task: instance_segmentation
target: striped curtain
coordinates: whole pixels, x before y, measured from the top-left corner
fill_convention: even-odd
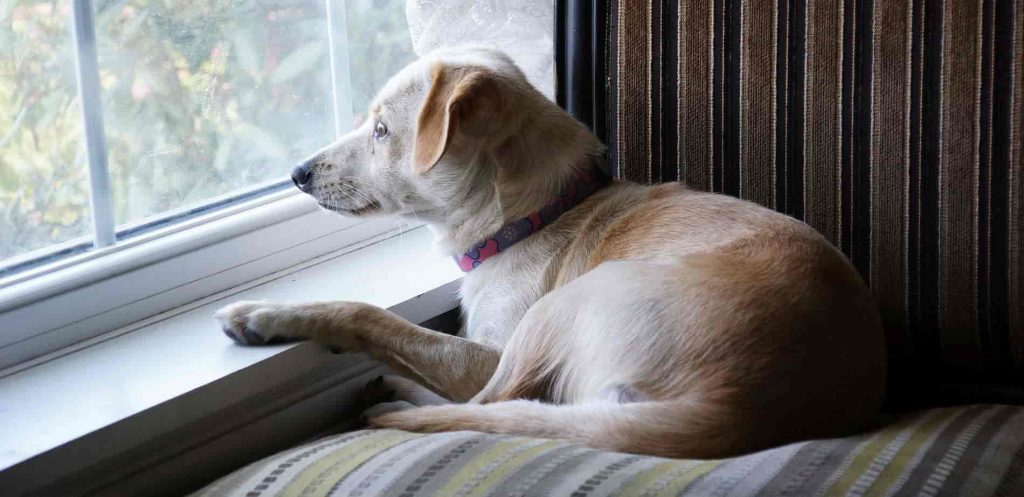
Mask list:
[[[607,6],[608,138],[615,175],[638,182],[683,181],[692,187],[746,198],[804,220],[843,250],[871,286],[886,320],[895,388],[919,390],[924,385],[967,385],[966,391],[1024,391],[1024,209],[1024,0],[793,0],[778,2],[762,0],[617,1]]]

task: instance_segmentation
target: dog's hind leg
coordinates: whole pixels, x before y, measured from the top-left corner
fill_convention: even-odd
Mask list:
[[[733,416],[734,410],[696,401],[654,401],[620,404],[597,402],[568,405],[553,405],[536,401],[516,400],[484,404],[457,404],[417,408],[387,413],[370,419],[370,426],[420,432],[434,432],[468,430],[502,434],[560,439],[600,449],[645,454],[665,457],[712,458],[736,455],[763,447],[765,442],[749,436],[752,430],[742,429],[744,421]]]
[[[659,279],[665,279],[667,271],[661,266],[631,262],[616,262],[604,264],[575,280],[545,295],[528,310],[505,347],[497,369],[489,382],[471,401],[479,404],[520,399],[541,400],[558,404],[613,400],[622,403],[662,399],[679,395],[689,389],[690,377],[678,365],[676,323],[667,317],[666,309],[673,304],[663,294],[650,290],[658,287]]]
[[[624,261],[606,263],[540,299],[526,314],[505,348],[495,375],[470,404],[426,407],[384,414],[370,421],[375,426],[427,432],[463,430],[564,439],[597,448],[674,457],[713,457],[732,455],[766,445],[770,442],[758,436],[759,419],[751,414],[749,401],[723,383],[717,368],[692,369],[703,363],[700,355],[687,348],[700,338],[702,321],[692,308],[718,295],[707,295],[704,288],[687,286],[666,292],[682,270],[666,265]]]

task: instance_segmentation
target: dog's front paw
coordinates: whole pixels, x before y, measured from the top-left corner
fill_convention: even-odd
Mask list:
[[[220,322],[223,332],[235,342],[246,345],[264,345],[285,343],[306,339],[298,334],[299,329],[297,325],[295,313],[290,310],[288,305],[273,303],[265,301],[240,301],[222,308],[214,313],[214,318]]]

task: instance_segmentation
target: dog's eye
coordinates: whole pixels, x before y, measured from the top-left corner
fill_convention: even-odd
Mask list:
[[[379,141],[388,135],[388,129],[382,122],[377,122],[377,123],[373,131],[373,135],[374,139]]]

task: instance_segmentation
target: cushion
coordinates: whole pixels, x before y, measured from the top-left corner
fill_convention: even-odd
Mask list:
[[[195,494],[201,496],[404,496],[522,496],[759,495],[935,495],[1024,496],[1024,408],[1001,405],[975,405],[927,410],[899,416],[876,431],[847,438],[802,442],[734,458],[717,460],[676,460],[596,450],[558,441],[467,432],[419,434],[390,430],[357,431],[330,437],[266,458],[219,480]]]

